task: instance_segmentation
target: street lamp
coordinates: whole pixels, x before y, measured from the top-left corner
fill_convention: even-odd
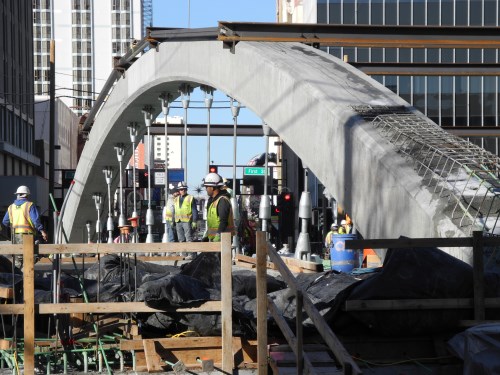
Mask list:
[[[147,150],[148,154],[148,208],[146,214],[146,225],[148,228],[148,233],[146,239],[146,243],[154,243],[153,235],[152,231],[154,223],[154,216],[153,212],[151,208],[151,149],[151,138],[150,129],[152,124],[153,116],[153,108],[149,105],[144,107],[142,111],[144,115],[145,124],[147,129],[147,134],[148,146]]]
[[[165,202],[162,213],[162,221],[164,225],[164,233],[162,239],[162,243],[168,243],[168,225],[166,217],[167,206],[169,197],[168,169],[168,116],[170,108],[170,104],[173,99],[171,93],[162,93],[159,98],[160,102],[161,100],[162,111],[164,115],[164,127],[165,137],[164,141],[165,161],[165,171],[164,186]]]
[[[184,83],[179,86],[179,92],[181,93],[181,97],[182,105],[184,109],[184,157],[183,161],[184,167],[184,181],[188,182],[187,165],[187,133],[188,113],[188,109],[190,101],[190,93],[194,90],[188,83]]]
[[[97,243],[101,243],[101,239],[102,225],[100,219],[102,207],[102,197],[101,193],[94,193],[93,196],[94,202],[95,200],[95,205],[97,213],[97,217],[95,230],[97,235]]]
[[[113,168],[109,166],[103,168],[103,171],[107,185],[108,197],[108,216],[106,228],[108,232],[108,243],[113,243],[113,233],[114,227],[112,215],[112,204],[111,189],[111,185],[113,174]]]
[[[120,211],[118,225],[120,227],[122,227],[126,225],[126,218],[124,213],[123,200],[123,175],[122,166],[123,158],[125,150],[124,149],[124,145],[122,143],[115,145],[115,149],[117,153],[117,157],[119,164],[119,189]]]
[[[239,114],[240,108],[240,103],[234,99],[235,98],[230,97],[230,103],[231,111],[233,118],[234,125],[233,136],[233,184],[232,188],[233,190],[233,194],[231,198],[231,203],[233,211],[235,226],[237,229],[239,226],[240,214],[238,204],[236,198],[236,166],[237,144],[237,118]],[[237,231],[233,239],[233,247],[236,253],[240,253],[239,243],[239,239]]]
[[[133,165],[132,167],[133,171],[132,183],[133,187],[133,211],[131,217],[135,219],[138,217],[137,209],[136,182],[136,145],[138,130],[140,126],[135,122],[131,122],[129,126],[127,127],[129,131],[130,139],[132,145]],[[132,242],[136,243],[138,240],[137,225],[133,225],[134,231],[132,239]]]

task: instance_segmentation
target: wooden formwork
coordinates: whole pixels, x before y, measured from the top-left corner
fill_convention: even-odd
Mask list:
[[[220,339],[221,353],[219,357],[222,371],[226,373],[233,373],[234,361],[232,329],[232,268],[231,235],[223,232],[220,243],[154,243],[150,244],[142,243],[135,243],[107,244],[102,243],[86,244],[62,244],[56,245],[44,244],[35,246],[33,236],[26,234],[22,245],[0,245],[0,255],[22,255],[24,264],[23,281],[23,303],[7,304],[0,305],[0,315],[20,314],[24,316],[23,334],[24,338],[24,374],[34,373],[35,339],[35,314],[86,314],[90,313],[99,314],[135,312],[160,312],[171,311],[187,313],[212,312],[221,312],[222,334]],[[221,252],[221,301],[208,301],[196,307],[182,308],[174,308],[167,310],[155,309],[147,306],[144,302],[84,303],[49,303],[35,304],[34,273],[35,255],[92,254],[100,255],[107,254],[140,253],[171,253],[175,252]]]

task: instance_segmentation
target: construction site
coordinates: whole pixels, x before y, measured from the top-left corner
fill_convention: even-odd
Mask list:
[[[467,140],[446,131],[405,100],[369,76],[363,69],[401,69],[396,67],[355,66],[322,51],[319,46],[331,45],[412,48],[500,48],[497,27],[467,30],[467,35],[457,28],[353,27],[345,25],[286,25],[220,22],[216,29],[148,29],[148,35],[114,63],[115,67],[91,110],[79,123],[86,145],[59,207],[54,202],[53,244],[38,242],[31,233],[23,236],[22,244],[0,243],[0,314],[1,318],[0,363],[2,374],[140,373],[211,374],[500,374],[500,253],[500,199],[499,157]],[[189,242],[168,241],[167,204],[174,184],[187,191],[187,136],[206,135],[210,143],[210,131],[234,138],[231,182],[226,183],[234,228],[210,237],[209,210],[199,205],[200,217],[191,225],[204,235]],[[140,189],[134,164],[124,172],[123,162],[134,158],[139,137],[145,137],[152,148],[152,133],[183,136],[182,179],[171,181],[165,155],[161,208],[152,206],[154,164],[148,161],[142,215],[137,215],[136,189]],[[199,88],[212,100],[215,88],[228,95],[234,126],[211,126],[209,105],[207,127],[188,125],[189,94]],[[249,164],[238,182],[236,138],[250,134],[264,138],[265,150]],[[262,119],[262,126],[238,126],[239,102]],[[206,189],[224,186],[216,166],[211,164],[208,144]],[[186,110],[183,122],[168,124],[168,114],[175,101]],[[463,65],[448,74],[476,74]],[[478,74],[499,76],[499,71],[485,67]],[[130,208],[123,196],[126,187],[131,190]],[[327,232],[345,225],[351,225],[347,232]],[[278,155],[268,152],[272,137]],[[216,174],[220,180],[211,186],[208,177]],[[159,229],[164,229],[162,242],[155,241]],[[429,75],[424,65],[410,67]]]

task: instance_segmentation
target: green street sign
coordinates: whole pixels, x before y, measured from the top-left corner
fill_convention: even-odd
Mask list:
[[[244,175],[256,175],[261,176],[265,175],[265,167],[245,167],[244,170]]]

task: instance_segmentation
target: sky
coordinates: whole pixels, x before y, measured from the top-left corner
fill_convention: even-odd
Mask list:
[[[190,28],[216,27],[219,21],[276,22],[276,9],[275,0],[153,0],[153,27],[168,27],[187,28],[189,23]],[[188,185],[190,194],[197,195],[193,189],[201,185],[206,173],[207,160],[206,151],[207,140],[205,136],[188,137]],[[233,166],[233,137],[211,137],[211,164]],[[265,146],[263,137],[239,137],[237,141],[237,152],[236,165],[245,165],[253,156],[265,152]],[[229,99],[222,91],[215,91],[214,96],[214,103],[211,112],[211,124],[233,124],[233,120],[229,106]],[[238,124],[261,124],[261,120],[241,103],[242,107],[238,119]],[[207,110],[203,109],[192,109],[188,111],[188,123],[206,124],[207,116]],[[191,102],[193,107],[199,106],[203,107],[204,94],[198,89],[191,94]],[[232,167],[219,168],[219,174],[227,178],[232,178]],[[184,110],[172,108],[168,116],[179,116],[184,117]],[[237,178],[241,177],[243,168],[237,168]],[[226,107],[218,109],[214,107]],[[175,107],[180,106],[174,103]]]

